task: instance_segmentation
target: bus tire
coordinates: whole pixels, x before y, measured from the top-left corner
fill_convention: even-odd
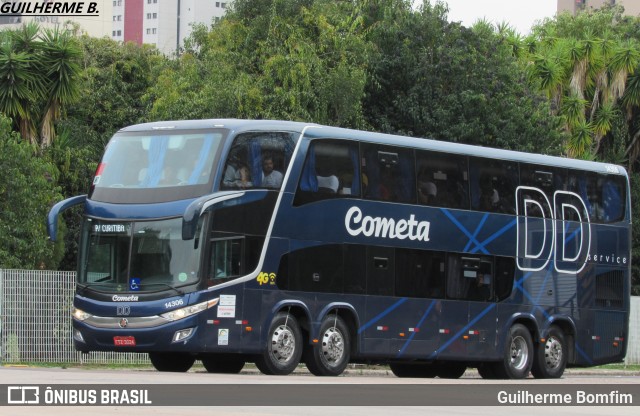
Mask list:
[[[544,343],[539,343],[536,350],[532,369],[532,373],[535,378],[559,378],[563,375],[567,362],[567,345],[563,331],[557,326],[553,325],[550,328]]]
[[[202,358],[201,361],[206,370],[210,373],[233,374],[240,373],[245,364],[245,360],[240,356],[221,354],[213,354]]]
[[[269,375],[287,375],[294,371],[299,363],[302,354],[303,342],[302,332],[296,319],[293,315],[285,312],[280,312],[275,316],[270,325],[267,337],[267,344],[264,352],[256,357],[255,364],[262,373]]]
[[[495,369],[496,363],[490,362],[483,362],[478,365],[477,370],[482,379],[497,379],[498,377],[496,374]]]
[[[152,364],[157,371],[166,372],[186,372],[191,368],[195,361],[195,358],[189,354],[185,353],[174,353],[150,352],[148,355]]]
[[[428,364],[424,363],[417,364],[403,363],[390,363],[389,365],[392,372],[396,377],[403,378],[434,378],[439,374],[440,368],[439,364],[431,363]]]
[[[503,360],[495,365],[494,370],[498,378],[507,379],[522,379],[528,376],[532,366],[534,353],[532,337],[527,327],[521,324],[514,324],[510,329],[506,340]]]
[[[347,326],[339,316],[333,314],[325,317],[320,327],[320,338],[318,343],[309,345],[305,349],[303,353],[306,366],[311,373],[317,376],[338,376],[343,373],[349,362],[351,345],[349,331]]]
[[[446,379],[458,379],[463,376],[467,368],[466,364],[462,363],[454,362],[444,362],[440,364],[437,374],[439,378]]]

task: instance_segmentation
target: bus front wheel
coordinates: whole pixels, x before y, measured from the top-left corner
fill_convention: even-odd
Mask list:
[[[256,357],[255,364],[262,373],[269,375],[287,375],[294,371],[300,360],[302,353],[303,341],[301,329],[295,317],[287,312],[280,312],[274,318],[271,323],[267,336],[267,344],[264,352]]]
[[[556,325],[550,327],[548,334],[544,342],[540,342],[536,350],[532,370],[533,376],[537,378],[560,378],[564,372],[567,362],[567,347],[563,331]]]
[[[316,376],[338,376],[344,371],[349,362],[350,354],[350,336],[347,326],[341,318],[334,314],[326,316],[320,327],[320,337],[319,342],[312,345],[308,345],[304,352],[304,360],[309,371]]]
[[[195,358],[189,354],[183,353],[170,353],[150,352],[149,355],[150,360],[155,369],[162,372],[186,372],[191,368],[195,361]]]
[[[534,351],[533,350],[533,343],[531,335],[527,327],[521,324],[514,324],[510,329],[506,338],[506,342],[503,360],[495,364],[494,370],[498,378],[507,379],[523,379],[528,375],[532,368]]]

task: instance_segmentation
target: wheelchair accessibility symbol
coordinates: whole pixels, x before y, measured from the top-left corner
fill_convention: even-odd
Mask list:
[[[140,289],[140,283],[141,279],[139,278],[130,278],[129,283],[129,290],[132,291],[139,291]]]

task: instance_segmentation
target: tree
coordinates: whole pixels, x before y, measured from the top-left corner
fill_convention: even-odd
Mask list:
[[[633,235],[633,248],[640,238],[639,215],[636,206],[640,197],[639,176],[636,172],[640,153],[640,50],[640,30],[639,19],[635,17],[623,17],[620,7],[604,7],[598,10],[582,12],[574,16],[562,14],[553,19],[549,19],[533,29],[533,35],[525,41],[528,53],[522,56],[523,62],[528,65],[530,86],[545,92],[552,103],[550,111],[563,117],[563,128],[568,134],[562,149],[568,156],[626,165],[630,172],[631,188]],[[640,270],[635,265],[632,269],[632,292],[640,295]],[[640,252],[634,248],[632,254],[632,265],[638,264]]]
[[[552,113],[562,115],[564,122],[564,129],[568,133],[564,148],[566,154],[572,157],[591,159],[597,158],[604,141],[613,140],[609,133],[618,120],[626,120],[633,126],[631,116],[640,96],[640,84],[633,81],[640,62],[640,37],[633,19],[622,16],[622,9],[618,7],[605,7],[596,11],[581,12],[575,17],[563,14],[535,28],[529,41],[531,53],[523,58],[528,61],[529,77],[532,87],[544,90],[552,102]],[[640,151],[633,140],[627,152],[630,157],[628,165],[631,169],[636,156]]]
[[[33,144],[38,144],[42,147],[48,147],[55,138],[54,123],[59,119],[63,106],[73,102],[78,98],[77,81],[80,69],[77,62],[80,56],[75,37],[69,32],[59,28],[41,30],[36,23],[29,23],[16,30],[2,32],[0,39],[0,77],[8,82],[0,83],[0,111],[14,119],[23,138]]]
[[[107,143],[116,131],[125,126],[146,121],[149,108],[143,99],[154,79],[154,68],[163,66],[166,60],[156,49],[148,45],[124,44],[105,38],[97,39],[82,35],[77,39],[82,53],[81,71],[77,85],[79,97],[78,102],[67,104],[67,116],[57,123],[58,137],[44,154],[58,169],[58,183],[64,196],[72,196],[87,193],[94,173]],[[76,268],[78,240],[82,221],[81,209],[72,209],[63,213],[63,221],[69,229],[64,235],[64,257],[59,267],[63,270],[72,270]]]
[[[464,143],[547,153],[558,153],[558,144],[561,140],[557,127],[560,120],[549,115],[547,101],[535,90],[527,88],[522,81],[525,75],[524,68],[514,56],[514,40],[518,37],[504,25],[497,29],[482,20],[471,29],[448,21],[446,4],[425,2],[420,10],[414,10],[409,2],[398,0],[391,2],[371,0],[363,10],[368,27],[368,39],[375,44],[375,53],[370,60],[366,100],[364,105],[366,120],[374,129]]]
[[[209,29],[202,27],[196,29],[179,61],[167,64],[148,98],[153,103],[152,114],[153,119],[221,117],[258,118],[269,118],[310,121],[356,127],[362,125],[362,99],[364,91],[367,45],[348,11],[352,3],[337,3],[326,0],[308,1],[273,0],[269,1],[241,1],[234,3],[235,10],[219,23]]]
[[[48,147],[55,137],[54,123],[60,118],[62,107],[76,101],[79,97],[78,79],[80,72],[79,59],[81,53],[75,37],[69,32],[56,27],[52,30],[44,30],[42,37],[42,51],[41,60],[43,65],[47,70],[45,78],[45,87],[44,94],[46,101],[44,108],[44,113],[41,123],[41,147]]]
[[[20,139],[20,136],[11,131],[11,121],[4,116],[0,115],[0,187],[0,268],[20,268],[25,269],[56,268],[62,255],[62,244],[49,244],[46,236],[45,221],[49,208],[61,197],[55,183],[56,168],[43,158],[37,156],[32,145]]]

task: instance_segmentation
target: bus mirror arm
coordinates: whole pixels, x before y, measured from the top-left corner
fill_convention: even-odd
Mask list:
[[[72,207],[80,204],[84,204],[87,198],[86,194],[69,198],[59,202],[54,205],[50,210],[47,219],[47,228],[49,239],[53,242],[55,242],[57,238],[57,223],[58,215],[64,211]]]
[[[217,203],[242,196],[246,192],[230,191],[206,195],[195,200],[187,206],[183,214],[182,231],[182,240],[189,240],[194,239],[198,222],[201,215],[212,207]]]

